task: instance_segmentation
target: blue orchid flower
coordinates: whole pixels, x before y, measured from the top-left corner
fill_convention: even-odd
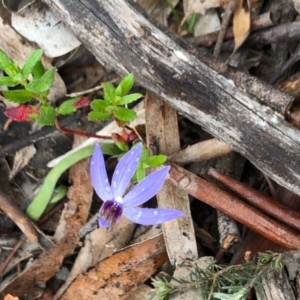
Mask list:
[[[116,167],[110,185],[107,174],[103,154],[100,146],[96,144],[94,152],[91,159],[90,172],[93,186],[98,196],[104,201],[100,209],[100,215],[98,222],[100,227],[108,227],[112,223],[117,222],[123,214],[133,222],[144,225],[153,225],[162,223],[184,215],[183,211],[164,208],[142,208],[138,206],[144,203],[154,196],[161,188],[169,171],[170,167],[166,166],[152,173],[145,178],[124,196],[125,191],[129,183],[137,168],[141,154],[143,144],[139,143],[136,147],[127,152],[120,160]]]

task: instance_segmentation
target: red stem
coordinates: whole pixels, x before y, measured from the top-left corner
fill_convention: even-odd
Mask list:
[[[99,135],[82,131],[73,130],[65,127],[61,126],[58,120],[59,119],[55,119],[55,125],[58,130],[67,134],[73,135],[77,135],[86,137],[91,138],[89,137],[96,138],[107,139],[111,140],[112,139],[111,136],[107,136]]]

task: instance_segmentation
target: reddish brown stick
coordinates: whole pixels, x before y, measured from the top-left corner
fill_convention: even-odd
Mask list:
[[[211,167],[208,172],[209,175],[221,182],[227,187],[238,195],[257,207],[261,209],[269,215],[274,217],[278,220],[300,231],[300,213],[276,201],[271,198],[264,195],[255,190],[248,187],[244,184],[227,176],[216,170]]]
[[[67,134],[73,135],[77,134],[76,135],[93,138],[106,139],[112,140],[111,136],[106,136],[90,133],[82,131],[75,130],[63,127],[59,122],[58,119],[55,119],[55,125],[58,130]]]
[[[172,165],[170,172],[170,179],[174,184],[199,200],[215,208],[268,239],[288,250],[296,249],[300,249],[300,237],[285,226],[264,215],[256,209],[244,203],[235,197],[223,191],[211,183],[195,175],[176,165]]]

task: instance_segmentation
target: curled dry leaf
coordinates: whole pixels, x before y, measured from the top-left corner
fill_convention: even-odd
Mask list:
[[[244,42],[248,36],[250,31],[251,21],[251,16],[249,4],[248,0],[238,0],[236,6],[234,13],[233,20],[233,29],[235,45],[233,53],[235,53],[237,50]]]
[[[10,181],[22,168],[23,168],[28,164],[30,160],[34,155],[36,153],[36,149],[34,145],[29,145],[31,146],[25,147],[16,152],[13,167],[9,176]]]
[[[100,261],[104,259],[110,255],[114,252],[126,246],[133,233],[134,227],[135,229],[135,224],[130,221],[126,218],[122,217],[120,221],[110,228],[109,229],[103,228],[99,228],[95,230],[86,236],[85,240],[84,245],[81,249],[75,261],[67,279],[54,296],[53,300],[58,300],[65,291],[76,277],[76,276],[85,271]]]
[[[105,299],[107,300],[124,299],[138,287],[142,283],[152,275],[168,259],[162,234],[144,242],[128,247],[112,255],[98,264],[88,272],[77,277],[66,292],[62,295],[61,300],[90,300]]]

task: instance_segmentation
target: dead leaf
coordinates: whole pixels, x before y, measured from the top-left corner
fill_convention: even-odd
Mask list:
[[[172,264],[179,263],[187,258],[194,259],[198,257],[197,246],[195,238],[193,223],[191,217],[189,199],[187,194],[173,185],[168,179],[166,181],[159,193],[157,194],[158,206],[164,208],[178,209],[184,212],[185,216],[162,224],[165,240],[169,258]],[[156,145],[160,154],[171,155],[180,150],[180,144],[178,127],[177,112],[148,91],[145,99],[147,144],[150,145]]]
[[[97,265],[88,272],[77,277],[66,292],[62,296],[59,300],[67,300],[71,299],[76,300],[107,300],[124,299],[138,287],[142,283],[152,275],[168,259],[162,234],[144,242],[128,247],[114,254]]]
[[[46,5],[39,1],[37,1],[16,12],[12,12],[11,20],[12,26],[15,30],[27,39],[38,44],[40,48],[42,48],[48,57],[59,57],[71,51],[76,48],[81,44],[80,42],[66,25],[62,22],[57,17]]]
[[[206,11],[207,10],[214,7],[219,7],[221,4],[222,0],[183,0],[184,12],[185,15],[181,23],[181,25],[194,13],[196,13],[204,15]]]
[[[13,296],[9,294],[5,296],[4,300],[20,300],[18,299],[20,298],[16,297]]]
[[[236,52],[238,48],[242,45],[248,36],[250,31],[251,21],[251,14],[248,0],[238,0],[236,6],[234,13],[233,20],[233,29],[235,45],[233,52],[231,56]]]
[[[113,226],[108,229],[103,227],[95,230],[86,236],[85,240],[84,245],[81,249],[75,261],[67,279],[54,296],[53,300],[60,299],[60,297],[65,291],[76,277],[78,275],[93,266],[100,261],[106,258],[114,252],[126,246],[133,233],[135,226],[135,224],[128,220],[126,217],[122,216],[121,220]]]
[[[56,234],[56,245],[51,249],[47,251],[43,251],[37,259],[28,267],[15,278],[8,283],[3,289],[0,294],[0,297],[13,292],[18,295],[28,294],[29,296],[34,291],[34,287],[37,280],[40,282],[45,282],[55,275],[60,267],[65,256],[73,252],[79,242],[78,231],[85,223],[89,213],[91,201],[92,201],[93,189],[90,178],[89,169],[89,159],[85,159],[70,168],[69,174],[70,180],[73,184],[68,193],[69,201],[66,205],[61,216],[60,225],[58,230],[62,230],[61,234]],[[75,143],[81,143],[83,139],[82,137],[75,136]]]
[[[208,34],[214,32],[219,31],[221,27],[221,24],[219,16],[216,9],[209,9],[211,10],[207,11],[205,15],[199,15],[197,19],[197,21],[194,27],[193,32],[194,36],[196,37]]]
[[[293,0],[294,5],[295,9],[299,14],[300,12],[300,0]]]
[[[23,168],[27,165],[36,152],[36,147],[35,149],[34,145],[29,145],[31,146],[25,147],[16,152],[15,156],[14,161],[13,167],[10,173],[9,178],[10,180]]]

